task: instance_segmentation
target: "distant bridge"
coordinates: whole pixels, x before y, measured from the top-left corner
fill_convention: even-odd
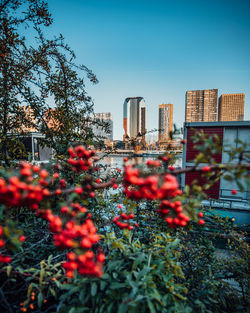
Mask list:
[[[113,151],[109,154],[107,155],[112,156],[122,156],[122,157],[126,156],[130,156],[132,155],[140,157],[156,157],[162,154],[166,153],[166,151],[164,150],[156,150],[140,151],[128,150],[124,150],[118,149],[115,151]],[[171,150],[173,151],[168,151],[168,153],[178,154],[182,154],[182,150]]]

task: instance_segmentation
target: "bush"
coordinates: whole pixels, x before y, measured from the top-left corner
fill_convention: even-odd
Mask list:
[[[180,172],[167,166],[170,160],[165,157],[158,160],[148,162],[146,168],[128,165],[125,158],[124,175],[119,168],[114,171],[113,178],[99,178],[100,175],[94,152],[79,146],[69,150],[69,159],[58,164],[49,164],[46,169],[23,162],[17,170],[1,170],[0,186],[1,258],[1,305],[4,312],[32,310],[36,312],[139,312],[243,312],[247,306],[248,252],[244,237],[230,221],[215,217],[209,212],[197,210],[202,198],[196,194],[201,192],[193,187],[181,192],[174,174]],[[222,238],[230,257],[218,256],[217,238]],[[201,167],[197,166],[197,170],[210,174]],[[218,232],[210,232],[213,227]]]

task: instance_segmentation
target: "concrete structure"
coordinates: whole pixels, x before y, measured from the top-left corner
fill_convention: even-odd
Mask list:
[[[217,121],[217,107],[218,89],[213,89],[209,90],[201,90],[187,91],[186,93],[185,116],[185,122],[202,122]]]
[[[35,133],[37,132],[37,128],[35,127],[39,126],[37,122],[37,119],[35,118],[33,109],[29,106],[19,106],[20,114],[23,114],[26,121],[25,125],[19,121],[18,120],[18,124],[21,124],[20,128],[15,130],[14,131],[14,132]],[[44,120],[49,128],[58,129],[60,126],[58,121],[56,118],[56,114],[57,112],[55,108],[49,108],[51,109],[46,109],[44,112]]]
[[[96,113],[94,114],[94,118],[96,122],[93,126],[94,126],[94,131],[95,135],[101,137],[105,140],[109,140],[111,143],[113,140],[113,118],[112,113],[108,112],[104,112],[102,113]],[[99,127],[98,125],[98,121],[102,122],[106,122],[109,124],[108,131],[108,132],[100,125]]]
[[[218,120],[221,121],[240,121],[244,120],[244,114],[245,94],[243,93],[239,93],[237,94],[222,94],[219,99],[218,116]]]
[[[170,139],[169,133],[172,132],[173,126],[173,104],[161,104],[163,105],[159,105],[159,138],[158,136],[159,145],[162,145],[168,143]]]
[[[250,121],[243,121],[241,122],[224,122],[190,123],[184,123],[184,138],[188,142],[184,145],[183,152],[183,168],[193,166],[194,164],[193,160],[199,151],[194,148],[194,144],[191,138],[194,134],[195,131],[202,131],[207,135],[212,135],[216,134],[220,139],[222,147],[222,152],[213,155],[213,157],[217,163],[229,163],[229,152],[231,151],[232,147],[237,148],[239,144],[236,140],[240,140],[247,143],[246,153],[250,153]],[[244,182],[241,183],[246,187],[246,192],[241,192],[235,182],[230,182],[222,178],[207,191],[208,196],[215,199],[234,199],[250,201],[250,192],[249,187],[245,186]],[[200,173],[190,172],[182,176],[182,186],[189,184],[196,178],[201,184],[204,183],[200,177]],[[235,189],[238,191],[236,196],[231,194],[231,189]],[[237,163],[239,159],[235,159],[230,163]]]
[[[27,132],[23,133],[11,133],[7,135],[10,137],[14,137],[25,146],[25,151],[27,154],[27,160],[29,159],[30,161],[38,163],[41,162],[46,162],[50,160],[52,158],[53,152],[52,148],[39,144],[39,139],[41,139],[45,137],[44,135],[39,132]]]
[[[141,97],[131,97],[125,99],[123,107],[123,124],[124,132],[123,141],[128,136],[130,139],[137,138],[138,134],[141,134],[142,138],[142,142],[143,140],[145,143],[146,123],[146,107],[145,100]]]
[[[216,134],[220,139],[222,147],[222,151],[212,156],[216,162],[225,164],[227,163],[234,164],[239,162],[238,157],[231,161],[230,160],[228,152],[232,152],[232,147],[237,148],[240,144],[236,141],[238,139],[246,143],[245,153],[250,153],[250,121],[234,121],[232,122],[218,122],[184,123],[184,139],[186,139],[186,143],[183,148],[183,168],[195,166],[193,160],[199,151],[195,149],[191,138],[194,134],[195,131],[203,131],[205,134],[210,135]],[[241,179],[239,181],[244,188],[244,192],[241,191],[235,180],[229,181],[221,177],[210,189],[206,191],[209,199],[202,201],[202,207],[210,207],[222,216],[230,217],[235,219],[235,223],[240,224],[250,224],[250,189],[245,180]],[[197,172],[190,172],[186,174],[182,174],[181,181],[182,189],[186,185],[190,185],[193,180],[198,180],[198,185],[202,186],[205,182],[205,178],[201,178],[201,174]],[[233,189],[237,190],[237,194],[231,194]],[[201,166],[208,165],[203,163]],[[247,162],[245,159],[242,163]]]

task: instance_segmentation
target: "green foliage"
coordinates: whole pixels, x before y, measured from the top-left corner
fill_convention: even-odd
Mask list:
[[[191,312],[191,308],[186,303],[186,299],[185,294],[188,290],[176,280],[183,277],[182,271],[178,261],[178,254],[175,248],[179,245],[179,241],[165,234],[161,234],[153,237],[151,244],[144,245],[139,239],[133,240],[132,235],[126,232],[122,238],[118,238],[112,233],[108,234],[107,238],[106,247],[108,251],[107,262],[105,268],[105,273],[101,279],[77,279],[73,282],[76,287],[72,295],[72,288],[63,294],[59,299],[62,303],[60,312],[69,312],[70,308],[74,308],[71,312],[81,312],[85,311],[92,312]]]
[[[30,84],[35,83],[34,70],[36,70],[39,61],[25,43],[25,37],[19,33],[20,26],[26,23],[26,26],[37,26],[43,24],[47,26],[51,23],[51,19],[47,9],[47,5],[43,1],[37,0],[33,1],[25,0],[21,2],[12,0],[10,1],[2,1],[0,9],[0,38],[1,42],[0,49],[0,133],[1,140],[0,145],[0,159],[5,161],[5,164],[9,165],[8,138],[8,134],[17,132],[23,126],[31,126],[25,115],[24,110],[20,110],[20,106],[25,104],[26,99],[23,99],[23,95],[30,90]]]
[[[37,242],[35,233],[41,234],[41,227],[45,229],[41,224],[29,229],[31,233],[27,232],[27,236],[32,236],[25,245],[23,251],[17,253],[12,267],[6,267],[6,275],[0,274],[6,282],[2,287],[2,291],[7,293],[6,287],[10,288],[10,283],[18,301],[13,301],[13,308],[18,306],[21,301],[27,306],[33,303],[37,312],[105,312],[189,312],[208,313],[245,312],[248,305],[248,277],[249,249],[244,239],[244,234],[239,232],[233,224],[209,213],[210,223],[205,227],[191,225],[190,229],[179,231],[169,231],[165,228],[164,233],[159,232],[159,228],[148,229],[142,226],[138,232],[120,232],[116,235],[112,232],[104,232],[102,244],[106,257],[104,275],[100,278],[85,278],[78,275],[71,281],[67,281],[60,264],[64,256],[54,249],[50,240]],[[16,289],[21,284],[27,285],[21,292]],[[36,293],[35,300],[32,300],[32,292]],[[212,231],[212,227],[217,228],[217,232]],[[39,254],[37,249],[39,245]]]
[[[26,153],[19,136],[14,135],[32,131],[42,132],[43,136],[39,141],[41,145],[45,145],[54,149],[54,153],[58,155],[65,155],[69,145],[76,143],[90,145],[94,144],[99,146],[104,140],[93,135],[93,124],[97,123],[99,128],[107,130],[109,126],[105,123],[93,120],[93,101],[86,93],[84,75],[93,83],[98,83],[96,76],[85,66],[75,62],[75,54],[65,42],[61,35],[51,40],[44,37],[41,26],[49,26],[52,22],[50,15],[47,8],[47,3],[41,0],[30,0],[18,1],[13,0],[9,1],[2,1],[0,8],[0,136],[0,160],[9,167],[11,159],[21,157]],[[36,36],[32,46],[26,41],[26,36]],[[51,100],[53,100],[53,110],[51,106]],[[15,140],[10,140],[10,134]]]
[[[245,234],[238,232],[236,227],[227,219],[223,219],[210,213],[209,214],[210,223],[207,223],[205,229],[194,225],[190,231],[184,231],[179,235],[183,244],[180,253],[180,262],[184,273],[186,286],[188,290],[187,296],[189,305],[193,306],[193,311],[202,313],[221,312],[246,312],[246,309],[249,304],[249,298],[247,297],[249,276],[248,272],[249,254],[249,248],[244,239]]]

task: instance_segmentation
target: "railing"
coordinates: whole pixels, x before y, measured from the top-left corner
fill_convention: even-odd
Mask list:
[[[250,203],[250,193],[249,191],[241,192],[236,193],[238,194],[232,195],[232,189],[220,189],[219,192],[219,199],[217,199],[218,193],[218,189],[213,189],[209,189],[209,198],[214,199],[212,200],[219,201],[217,200],[236,202],[234,201],[241,202],[246,201]],[[213,190],[214,190],[214,194],[213,195]],[[214,197],[212,196],[216,196],[216,198]]]
[[[208,199],[203,199],[209,201],[209,206],[214,206],[219,204],[223,206],[221,207],[227,209],[231,209],[233,208],[233,204],[235,205],[236,203],[241,204],[245,204],[249,205],[249,211],[250,209],[250,192],[248,191],[243,192],[239,192],[235,195],[232,195],[231,191],[233,190],[229,189],[220,189],[219,192],[219,198],[218,195],[218,189],[209,189],[209,192]],[[182,188],[182,192],[183,190],[183,186]],[[213,193],[214,190],[214,195]]]

